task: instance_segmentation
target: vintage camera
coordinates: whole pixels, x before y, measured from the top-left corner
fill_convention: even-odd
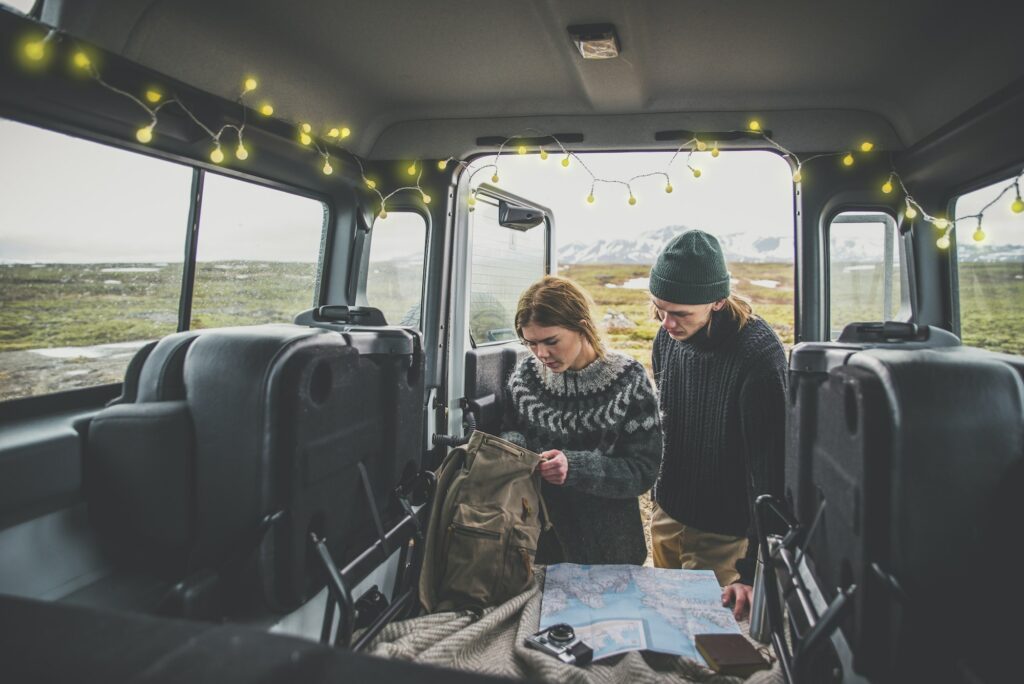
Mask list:
[[[568,664],[587,665],[593,660],[593,650],[576,637],[575,631],[569,624],[560,623],[539,631],[525,639],[526,646],[551,655]]]

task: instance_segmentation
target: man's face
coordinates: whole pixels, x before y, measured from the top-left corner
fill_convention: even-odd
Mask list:
[[[652,296],[651,300],[655,310],[656,317],[661,321],[661,325],[674,340],[684,340],[688,339],[705,327],[709,322],[712,312],[721,309],[724,304],[724,300],[706,304],[692,305],[676,304]]]

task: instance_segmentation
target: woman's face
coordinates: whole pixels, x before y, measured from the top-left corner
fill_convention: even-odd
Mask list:
[[[570,369],[580,370],[593,361],[596,355],[591,344],[578,332],[559,326],[543,326],[530,324],[522,327],[522,338],[535,357],[553,372],[560,373]]]

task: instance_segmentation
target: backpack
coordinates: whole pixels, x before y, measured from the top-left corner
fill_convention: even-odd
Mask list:
[[[535,470],[540,458],[538,454],[486,433],[474,431],[465,446],[453,449],[441,464],[428,527],[419,587],[421,602],[428,612],[482,608],[499,604],[525,591],[533,581],[533,563],[542,526],[551,528],[540,491],[540,476]]]

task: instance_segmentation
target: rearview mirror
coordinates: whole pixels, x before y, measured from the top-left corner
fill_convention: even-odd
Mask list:
[[[544,221],[544,214],[536,209],[512,204],[504,200],[499,199],[498,204],[498,221],[501,226],[524,232],[540,224]]]

